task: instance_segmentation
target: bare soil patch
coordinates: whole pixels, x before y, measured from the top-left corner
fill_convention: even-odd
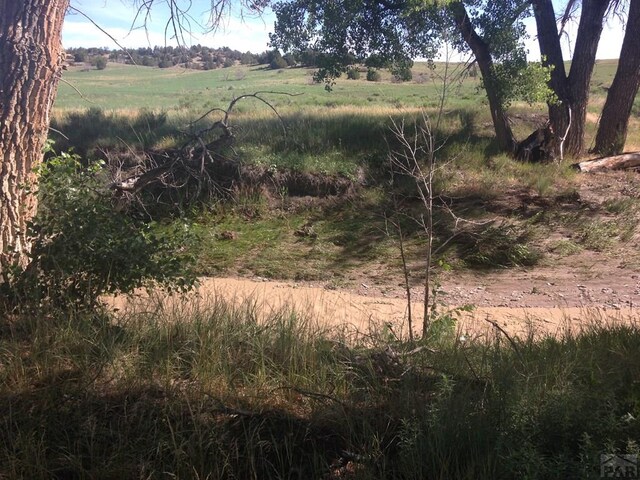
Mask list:
[[[407,335],[407,301],[399,295],[394,297],[374,289],[367,289],[366,296],[360,292],[343,289],[328,289],[323,285],[239,278],[204,278],[196,292],[183,297],[173,297],[166,299],[174,308],[199,302],[206,304],[217,299],[222,299],[238,306],[249,306],[262,316],[285,309],[300,313],[327,328],[345,328],[365,332],[385,326],[390,328],[396,335]],[[469,312],[457,311],[457,330],[462,337],[470,338],[496,334],[494,322],[511,335],[558,335],[598,324],[633,323],[640,320],[640,310],[636,305],[613,307],[586,303],[573,306],[560,302],[533,306],[524,304],[501,306],[482,305]],[[145,294],[131,299],[118,299],[113,305],[119,308],[146,309],[149,301]],[[416,332],[420,330],[422,305],[416,302],[412,304]],[[494,289],[478,288],[478,295],[469,294],[469,299],[482,297],[486,300],[496,293]],[[443,313],[462,304],[458,303],[439,306]]]
[[[552,334],[595,322],[636,321],[640,316],[640,236],[637,225],[638,206],[636,202],[640,199],[640,176],[634,172],[610,172],[605,174],[580,175],[575,193],[567,197],[542,197],[531,192],[515,191],[496,200],[489,206],[492,212],[506,217],[516,211],[525,219],[547,215],[543,235],[534,241],[545,254],[542,262],[534,266],[480,270],[460,269],[439,272],[437,301],[444,309],[473,304],[475,312],[461,316],[459,330],[477,333],[490,331],[494,328],[486,319],[497,321],[508,333],[521,334],[531,330]],[[241,278],[232,273],[222,274],[220,278],[204,278],[198,293],[202,297],[218,296],[236,303],[251,302],[267,312],[273,309],[291,308],[308,313],[329,327],[352,325],[360,330],[386,323],[401,331],[406,328],[407,303],[400,262],[395,269],[389,259],[360,264],[337,276],[314,281],[275,281],[253,276]],[[419,324],[423,294],[418,260],[411,289],[414,323]],[[587,247],[582,236],[602,234],[604,244]],[[626,231],[625,239],[606,237],[613,228]],[[556,215],[568,215],[569,219],[556,219]],[[587,229],[592,223],[594,231]]]

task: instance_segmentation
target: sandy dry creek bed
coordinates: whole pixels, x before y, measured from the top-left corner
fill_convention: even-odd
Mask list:
[[[600,281],[577,283],[571,287],[564,282],[559,286],[545,280],[537,269],[537,280],[512,274],[501,280],[484,278],[472,283],[469,278],[464,278],[465,283],[445,282],[441,299],[446,305],[440,307],[442,313],[463,304],[475,305],[471,312],[459,311],[457,326],[460,335],[474,336],[495,333],[497,326],[512,335],[522,335],[532,331],[538,334],[558,335],[570,329],[574,331],[586,325],[597,323],[635,322],[640,319],[640,310],[633,300],[640,299],[638,292],[640,285],[637,278],[629,278],[626,287],[615,290],[611,289],[610,282]],[[165,301],[177,306],[223,299],[236,305],[251,304],[262,314],[291,308],[308,316],[329,328],[347,326],[365,332],[372,326],[389,325],[399,334],[406,333],[407,306],[406,295],[401,288],[377,287],[361,283],[357,288],[343,289],[328,288],[324,285],[241,278],[202,278],[198,290],[185,296],[168,297]],[[146,308],[147,296],[142,294],[131,299],[119,298],[113,302],[118,309]],[[413,312],[415,323],[419,323],[422,311],[419,289],[415,290]]]

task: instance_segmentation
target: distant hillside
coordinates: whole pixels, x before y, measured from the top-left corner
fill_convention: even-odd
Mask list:
[[[315,66],[317,55],[312,52],[306,52],[298,56],[288,55],[283,56],[277,51],[267,51],[257,54],[250,52],[241,52],[227,47],[215,48],[199,45],[188,47],[143,47],[126,51],[103,48],[71,48],[66,50],[68,65],[92,65],[100,69],[106,68],[105,61],[124,64],[134,64],[142,66],[165,68],[176,66],[198,70],[211,70],[219,68],[227,68],[238,64],[247,65],[267,64],[274,69],[286,68],[288,66]]]

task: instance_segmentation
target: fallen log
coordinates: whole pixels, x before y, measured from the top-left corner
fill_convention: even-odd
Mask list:
[[[640,152],[633,152],[624,154],[607,157],[581,162],[575,165],[580,172],[596,172],[606,170],[620,170],[640,167]]]

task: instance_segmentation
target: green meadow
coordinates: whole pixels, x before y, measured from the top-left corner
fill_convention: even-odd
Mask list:
[[[72,67],[65,75],[55,107],[52,136],[60,150],[72,148],[85,158],[101,158],[114,152],[160,151],[182,145],[191,135],[212,125],[235,98],[258,93],[260,98],[248,97],[239,101],[229,115],[235,138],[231,159],[272,173],[297,172],[330,177],[336,175],[366,186],[334,206],[320,200],[300,208],[299,192],[293,197],[286,182],[274,188],[266,199],[255,188],[239,185],[232,194],[233,201],[212,204],[196,212],[183,209],[176,213],[189,216],[196,230],[204,235],[197,255],[200,274],[238,273],[286,279],[291,278],[348,282],[354,270],[395,257],[396,241],[385,233],[386,214],[392,210],[387,189],[389,153],[397,141],[390,132],[391,121],[404,122],[409,131],[424,112],[438,126],[439,160],[448,166],[437,175],[437,194],[456,199],[456,213],[481,222],[491,215],[486,209],[492,203],[509,200],[513,192],[524,191],[549,199],[550,206],[533,222],[510,210],[494,219],[512,224],[503,234],[494,229],[467,232],[440,252],[440,260],[459,269],[479,265],[510,266],[542,260],[555,248],[542,241],[558,228],[573,230],[584,223],[587,211],[568,216],[554,198],[575,198],[576,180],[568,160],[562,164],[538,165],[515,162],[493,148],[491,122],[480,80],[471,76],[462,64],[415,64],[411,82],[397,82],[384,70],[380,82],[339,78],[329,91],[312,80],[313,70],[301,68],[269,70],[262,66],[241,66],[205,71],[176,68],[163,69],[112,64],[102,71]],[[594,135],[598,112],[615,71],[616,61],[599,61],[593,79],[587,135]],[[515,132],[521,139],[544,123],[545,106],[515,102],[511,108]],[[408,246],[418,263],[423,240],[415,223],[407,222]],[[311,220],[319,236],[307,239],[294,237],[295,230]],[[451,222],[443,215],[437,227],[437,237],[443,241],[451,234]],[[635,206],[628,204],[621,233],[635,225]],[[362,235],[373,240],[354,251],[346,239]],[[500,259],[502,246],[508,245],[522,252],[510,260]],[[216,239],[225,232],[237,232],[237,242],[221,242]],[[568,241],[578,250],[589,241],[578,235]],[[407,208],[418,214],[421,207],[410,199]],[[488,245],[498,245],[486,254],[476,255]],[[632,133],[629,143],[640,143],[637,133]],[[413,195],[406,185],[400,195]]]
[[[306,107],[335,107],[339,106],[360,107],[434,107],[438,105],[440,77],[445,74],[443,65],[437,65],[435,69],[430,69],[427,64],[416,64],[413,70],[413,81],[405,83],[392,83],[390,74],[382,71],[382,82],[366,82],[364,73],[361,80],[347,80],[344,75],[329,93],[320,85],[313,82],[313,70],[305,68],[291,68],[280,70],[269,70],[262,66],[240,66],[206,71],[190,70],[177,67],[164,69],[110,63],[105,70],[99,71],[72,67],[64,76],[55,106],[57,110],[94,107],[112,110],[145,109],[162,109],[175,110],[191,108],[225,107],[233,97],[260,91],[275,91],[300,96],[293,98],[274,98],[274,106],[299,108]],[[459,105],[475,105],[484,98],[477,79],[468,78],[458,86],[451,98]],[[453,76],[462,71],[462,65],[453,65],[449,74]],[[254,110],[256,106],[240,106],[241,110]],[[80,96],[76,89],[85,97]]]
[[[403,265],[416,289],[422,284],[428,240],[421,223],[426,211],[410,175],[391,177],[390,156],[402,141],[389,130],[394,120],[409,141],[425,117],[436,145],[437,173],[433,179],[434,294],[438,296],[437,276],[546,268],[577,261],[597,275],[596,262],[624,258],[626,271],[640,270],[636,240],[640,215],[638,174],[584,177],[570,167],[575,158],[547,165],[521,163],[495,150],[490,120],[479,79],[460,75],[461,65],[415,65],[411,82],[397,83],[385,72],[380,82],[339,79],[331,92],[312,82],[311,69],[270,70],[240,66],[210,71],[152,68],[111,64],[101,71],[70,67],[60,85],[49,135],[58,151],[75,151],[80,157],[49,155],[48,167],[40,171],[40,228],[52,233],[36,246],[45,262],[12,291],[0,284],[0,479],[394,480],[459,479],[602,479],[602,455],[640,455],[640,331],[636,317],[615,325],[585,313],[580,331],[560,328],[556,336],[545,336],[531,325],[516,337],[492,322],[470,332],[458,329],[459,309],[436,308],[425,336],[414,340],[385,323],[362,328],[328,326],[330,320],[290,306],[263,312],[252,299],[237,304],[222,298],[170,297],[157,287],[121,309],[99,302],[81,303],[83,290],[126,293],[137,285],[185,287],[188,283],[171,283],[171,275],[241,275],[320,283],[331,290],[362,282],[404,285]],[[193,139],[205,139],[235,97],[260,93],[240,101],[229,115],[235,144],[214,152],[217,167],[232,166],[231,180],[222,186],[196,182],[198,196],[187,197],[189,183],[168,179],[151,196],[115,195],[106,186],[124,170],[135,173],[170,154],[193,151]],[[592,134],[617,62],[600,61],[594,75],[587,133]],[[521,139],[544,122],[545,106],[514,103],[511,108],[515,131]],[[629,145],[640,146],[637,102]]]

